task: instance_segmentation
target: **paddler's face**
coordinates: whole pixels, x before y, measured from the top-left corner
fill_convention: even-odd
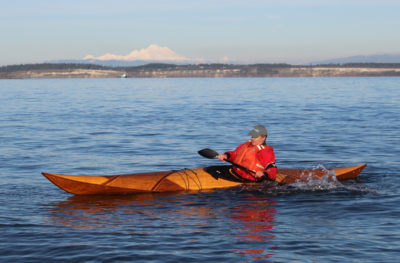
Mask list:
[[[264,142],[266,138],[266,136],[260,136],[258,137],[253,137],[251,138],[251,142],[253,146],[262,145]]]

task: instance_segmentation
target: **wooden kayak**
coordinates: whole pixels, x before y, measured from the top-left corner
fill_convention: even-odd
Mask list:
[[[64,191],[78,195],[103,194],[126,194],[150,192],[162,192],[192,190],[202,190],[233,187],[243,184],[258,184],[254,182],[250,183],[241,181],[231,176],[217,176],[212,174],[207,168],[177,170],[160,172],[102,176],[78,175],[67,175],[47,173],[41,173],[49,180]],[[281,184],[294,183],[300,181],[306,182],[310,180],[318,180],[325,176],[329,179],[334,180],[334,177],[340,181],[357,177],[366,166],[366,164],[356,166],[340,168],[336,168],[328,170],[320,169],[278,169],[276,181]]]

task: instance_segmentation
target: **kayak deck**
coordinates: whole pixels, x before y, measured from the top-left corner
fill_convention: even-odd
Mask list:
[[[42,173],[45,177],[57,186],[67,192],[78,195],[101,194],[127,194],[149,192],[162,192],[192,190],[201,190],[232,187],[247,183],[230,178],[225,177],[219,178],[206,171],[206,168],[198,168],[194,169],[187,169],[175,171],[171,171],[148,173],[144,173],[104,176],[76,175],[67,175],[48,173]],[[288,183],[294,183],[298,181],[303,181],[316,180],[327,175],[332,177],[335,176],[337,180],[345,180],[357,177],[365,167],[366,163],[358,166],[340,168],[336,168],[328,170],[318,169],[278,169],[276,181],[283,184]]]

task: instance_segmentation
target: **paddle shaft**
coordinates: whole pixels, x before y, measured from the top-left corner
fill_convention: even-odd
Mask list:
[[[237,166],[237,167],[242,169],[250,173],[251,173],[255,174],[256,172],[240,165],[226,159],[223,160],[227,162],[228,162],[235,166]]]

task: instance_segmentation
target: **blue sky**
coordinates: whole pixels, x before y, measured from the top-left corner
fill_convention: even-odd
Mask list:
[[[400,53],[400,1],[393,0],[258,0],[237,1],[233,0],[148,0],[144,1],[128,0],[0,0],[0,65],[27,63],[39,63],[50,60],[63,59],[81,59],[88,55],[100,56],[109,53],[120,55],[125,55],[134,50],[142,49],[154,44],[169,48],[180,55],[189,58],[217,61],[225,57],[237,61],[252,63],[306,63],[311,61],[356,55]]]

